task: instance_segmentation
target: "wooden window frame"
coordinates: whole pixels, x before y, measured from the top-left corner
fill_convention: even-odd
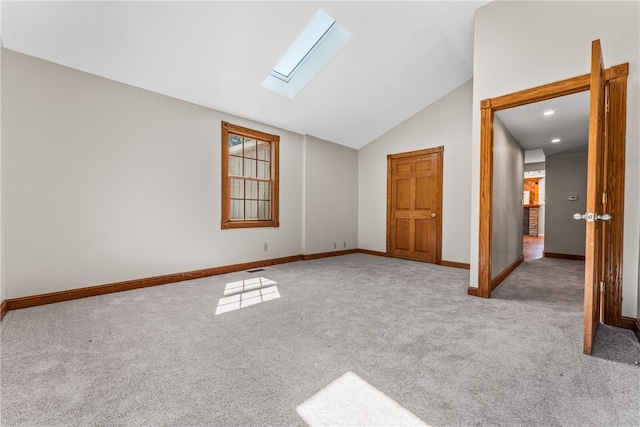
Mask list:
[[[221,229],[228,229],[264,227],[279,227],[279,136],[258,131],[226,122],[223,121],[221,126],[222,130],[222,137],[221,141],[222,153],[222,169],[221,167],[222,178]],[[270,143],[271,149],[271,168],[270,172],[271,206],[271,220],[231,220],[231,191],[229,171],[229,138],[230,134],[262,141]]]

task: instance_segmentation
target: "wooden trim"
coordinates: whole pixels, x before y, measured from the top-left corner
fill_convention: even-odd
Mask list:
[[[222,133],[221,141],[221,230],[231,229],[263,227],[279,227],[279,136],[266,133],[254,130],[222,121],[221,126]],[[237,135],[267,142],[271,144],[271,175],[269,180],[271,188],[271,198],[270,202],[271,216],[271,220],[255,220],[233,221],[230,218],[231,190],[230,186],[229,165],[229,149],[228,142],[229,134]]]
[[[620,327],[624,329],[633,330],[640,330],[640,319],[636,319],[631,317],[623,316],[621,316],[621,320]]]
[[[464,263],[452,261],[442,260],[440,264],[440,265],[450,267],[464,269],[470,270],[470,264],[468,263]]]
[[[486,298],[490,298],[491,284],[492,222],[492,202],[493,180],[493,111],[491,108],[491,100],[486,100],[481,103],[481,141],[480,156],[481,168],[480,172],[479,213],[479,239],[478,288],[477,296]]]
[[[603,224],[607,231],[605,235],[607,239],[606,245],[604,280],[606,284],[604,297],[604,324],[620,327],[622,312],[622,269],[624,226],[624,179],[626,140],[627,92],[627,84],[628,66],[613,67],[611,74],[616,75],[609,80],[608,100],[609,108],[606,117],[606,130],[605,141],[607,154],[605,187],[604,191],[607,195],[607,201],[603,208],[603,212],[609,213],[613,219]]]
[[[619,327],[630,330],[634,331],[635,334],[639,341],[640,341],[640,319],[633,318],[624,316],[621,316],[620,320],[620,324]]]
[[[344,255],[354,253],[363,253],[371,255],[386,257],[386,253],[363,249],[350,249],[323,253],[300,255],[257,261],[172,274],[132,280],[88,287],[79,288],[56,292],[4,300],[0,305],[0,322],[7,311],[95,296],[147,287],[167,284],[234,272],[305,260],[311,260],[320,258]]]
[[[388,160],[395,160],[405,158],[414,157],[432,154],[442,152],[444,151],[444,146],[432,147],[434,148],[422,149],[413,151],[394,154],[388,154],[387,157]]]
[[[553,253],[544,251],[543,253],[543,257],[548,258],[565,259],[570,260],[574,260],[585,261],[585,256],[583,255],[567,254],[557,253]]]
[[[0,321],[3,319],[6,314],[8,310],[8,307],[7,300],[4,300],[0,305]]]
[[[357,249],[358,253],[361,253],[371,255],[384,257],[388,257],[387,253],[383,252],[376,251],[365,249]]]
[[[240,271],[258,268],[303,260],[303,255],[292,256],[251,262],[179,273],[132,280],[69,290],[5,300],[8,310],[20,309],[30,307],[100,295],[172,283]]]
[[[236,125],[232,124],[228,122],[222,121],[222,128],[233,134],[249,138],[259,139],[265,141],[271,141],[275,138],[280,138],[276,135],[275,135]]]
[[[480,160],[479,228],[478,267],[478,288],[477,295],[483,297],[490,297],[491,287],[491,276],[492,214],[493,146],[493,128],[494,112],[500,110],[519,106],[588,90],[590,86],[590,73],[580,76],[545,85],[498,97],[482,100],[480,104],[481,111]],[[628,74],[628,63],[612,66],[604,72],[607,80],[620,78]],[[624,170],[618,170],[619,175],[624,177]],[[622,218],[622,214],[617,215]]]
[[[278,227],[280,223],[273,220],[247,220],[245,221],[230,221],[223,223],[221,228],[226,230],[227,229],[256,228],[261,227]],[[273,200],[272,205],[273,207]]]
[[[310,254],[306,254],[302,255],[302,260],[311,260],[329,257],[340,256],[359,252],[359,249],[349,249],[345,250],[327,252]]]
[[[490,99],[492,110],[496,111],[529,104],[589,90],[590,86],[590,74],[586,74],[572,78],[510,94]],[[624,77],[628,76],[628,63],[624,63],[605,70],[605,79],[608,81],[615,78]]]
[[[468,295],[479,297],[479,289],[474,287],[468,287],[467,292]]]
[[[386,184],[387,188],[386,195],[386,206],[387,210],[386,219],[386,251],[387,257],[392,251],[393,245],[392,236],[393,232],[392,227],[392,184],[392,166],[393,160],[392,155],[387,155],[387,175]]]
[[[522,254],[520,257],[504,270],[494,278],[491,282],[491,291],[494,291],[513,271],[524,261],[524,257]]]
[[[442,264],[442,223],[443,201],[443,192],[444,170],[444,147],[441,146],[434,149],[438,152],[437,161],[438,169],[436,189],[437,193],[436,196],[438,204],[438,209],[436,221],[436,259],[435,264]]]

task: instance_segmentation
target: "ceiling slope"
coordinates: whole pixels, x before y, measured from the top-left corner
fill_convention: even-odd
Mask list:
[[[18,2],[2,1],[2,37],[6,48],[127,84],[299,133],[306,134],[358,149],[418,112],[472,77],[474,10],[487,2],[448,2],[444,1],[390,2],[163,2],[92,2],[88,1]],[[261,87],[262,82],[320,7],[325,10],[353,35],[348,42],[292,100]]]

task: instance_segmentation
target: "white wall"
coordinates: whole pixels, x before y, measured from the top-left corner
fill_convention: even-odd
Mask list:
[[[304,226],[304,253],[309,254],[332,251],[357,248],[358,216],[358,151],[307,135],[304,144],[304,177],[305,181]]]
[[[623,316],[638,316],[638,256],[640,237],[640,162],[640,111],[639,107],[640,89],[640,3],[636,2],[492,2],[476,11],[474,49],[473,121],[471,152],[472,181],[477,184],[479,177],[480,101],[537,86],[588,73],[590,69],[591,40],[601,39],[605,63],[609,66],[629,62],[625,190],[625,230],[623,254]],[[477,288],[478,228],[479,190],[475,183],[471,188],[471,231],[470,235],[471,261],[470,285]]]
[[[469,216],[471,187],[469,137],[470,139],[472,81],[468,81],[439,100],[364,147],[359,152],[358,173],[359,178],[358,239],[360,248],[382,252],[386,252],[386,193],[387,155],[440,146],[444,146],[443,185],[442,260],[469,263]]]
[[[302,254],[303,136],[204,108],[74,70],[4,49],[2,58],[3,144],[2,168],[4,212],[6,297],[11,298],[244,262]],[[280,228],[221,230],[221,173],[221,120],[280,135]],[[269,252],[263,252],[263,243],[269,243]]]
[[[494,121],[493,173],[492,228],[492,256],[491,261],[492,279],[504,271],[523,254],[523,215],[524,209],[522,203],[524,183],[524,152],[517,141],[496,115]]]
[[[576,255],[585,255],[585,242],[586,230],[584,221],[577,221],[573,219],[573,213],[584,213],[586,209],[587,167],[587,152],[546,157],[546,175],[549,186],[546,197],[548,202],[546,215],[548,233],[545,239],[544,251],[550,253]],[[577,200],[571,202],[568,196],[577,196]]]

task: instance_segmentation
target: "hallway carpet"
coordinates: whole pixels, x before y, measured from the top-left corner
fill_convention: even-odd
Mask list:
[[[602,327],[593,357],[582,355],[582,262],[552,259],[525,262],[495,291],[492,300],[466,296],[470,271],[362,254],[276,265],[255,273],[237,273],[8,312],[1,324],[1,426],[171,426],[266,426],[320,424],[328,420],[340,426],[339,413],[350,415],[341,423],[388,423],[440,426],[500,425],[632,426],[640,424],[640,367],[633,363],[640,358],[640,345],[630,331]]]

